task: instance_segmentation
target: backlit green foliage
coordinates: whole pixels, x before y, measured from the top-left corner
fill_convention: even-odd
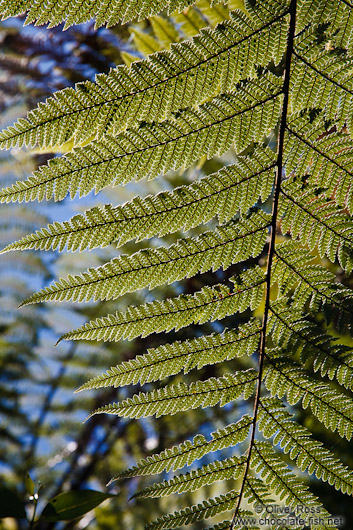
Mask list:
[[[352,184],[353,84],[353,7],[348,0],[299,0],[207,2],[178,1],[148,2],[83,2],[45,3],[35,0],[0,2],[0,9],[3,18],[27,12],[27,22],[73,25],[95,16],[97,26],[151,17],[146,27],[129,27],[138,52],[148,57],[122,56],[127,63],[96,79],[59,92],[0,134],[2,148],[31,146],[67,152],[0,193],[1,202],[75,198],[107,188],[190,168],[187,178],[175,188],[117,205],[95,206],[65,222],[55,222],[7,246],[3,252],[28,249],[81,251],[111,245],[116,254],[110,262],[61,279],[25,299],[23,304],[52,301],[116,300],[124,294],[179,282],[179,295],[161,300],[157,291],[148,294],[148,301],[102,316],[66,333],[59,339],[120,341],[189,327],[195,338],[165,342],[111,368],[82,385],[79,390],[147,383],[147,389],[119,402],[100,406],[92,415],[104,413],[133,418],[169,415],[188,410],[227,405],[238,421],[216,430],[207,437],[204,433],[140,461],[111,480],[175,471],[199,461],[192,469],[160,479],[135,493],[134,497],[157,497],[192,491],[224,480],[219,494],[148,523],[148,530],[175,528],[217,516],[210,525],[215,530],[245,528],[240,520],[256,502],[266,506],[279,499],[294,508],[302,504],[326,518],[330,515],[293,468],[309,473],[350,495],[353,490],[352,473],[334,451],[312,437],[310,430],[299,423],[287,407],[307,409],[325,428],[349,440],[353,433],[353,357],[351,336],[353,305],[350,274],[353,268],[353,188]],[[219,273],[219,283],[189,291],[184,280],[210,271]],[[150,238],[151,246],[132,250],[128,245],[119,256],[115,248]],[[217,367],[222,371],[206,379],[200,369]],[[319,529],[335,528],[329,523],[309,525]],[[197,325],[208,323],[210,332],[198,331]],[[225,522],[218,515],[230,511]]]

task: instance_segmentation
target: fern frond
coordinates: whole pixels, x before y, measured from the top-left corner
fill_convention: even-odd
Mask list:
[[[174,21],[178,24],[182,33],[187,37],[193,37],[198,34],[205,24],[204,18],[203,18],[198,10],[191,6],[189,8],[184,10],[179,13],[173,13],[173,17]]]
[[[87,195],[92,190],[98,191],[109,185],[125,184],[131,181],[148,177],[152,179],[162,172],[188,166],[205,155],[209,157],[224,153],[233,145],[237,151],[241,151],[252,142],[261,142],[266,134],[276,125],[280,112],[281,99],[280,94],[280,78],[267,74],[258,79],[241,84],[234,94],[227,94],[217,97],[195,110],[186,110],[179,113],[178,117],[160,124],[152,124],[141,122],[138,129],[131,129],[114,137],[106,137],[85,147],[75,149],[64,157],[50,160],[47,166],[43,166],[25,181],[19,181],[0,193],[0,202],[40,200],[53,198],[57,201],[61,200],[70,192],[70,197]]]
[[[299,309],[304,307],[306,303],[310,300],[310,310],[314,312],[323,311],[328,322],[334,320],[339,329],[351,329],[353,325],[353,294],[350,289],[335,281],[335,275],[321,265],[309,263],[314,259],[307,250],[293,241],[288,241],[283,244],[277,245],[274,258],[273,279],[278,285],[280,292],[292,296],[293,306]]]
[[[292,527],[298,530],[302,528],[302,526],[295,525],[295,520],[290,520],[288,525],[288,513],[283,514],[279,513],[274,514],[274,520],[272,520],[273,505],[277,502],[271,496],[272,492],[270,488],[264,481],[249,475],[244,484],[244,498],[246,498],[248,503],[252,504],[256,503],[255,508],[262,507],[263,512],[261,513],[260,517],[268,517],[271,524],[267,527],[273,530],[290,530]],[[254,514],[252,513],[252,517],[245,519],[254,525],[259,522],[258,517],[254,518]],[[242,520],[240,515],[234,519],[240,524]],[[242,530],[248,530],[248,525],[239,527]],[[321,526],[319,530],[324,530]],[[242,512],[239,509],[239,514]],[[255,513],[258,514],[257,510]],[[267,507],[269,507],[267,512]]]
[[[351,215],[353,212],[353,190],[352,182],[353,174],[352,170],[353,156],[353,141],[349,135],[343,132],[337,133],[332,132],[329,134],[324,134],[321,139],[315,141],[311,140],[315,147],[312,151],[311,156],[311,165],[309,169],[310,177],[310,182],[315,183],[316,187],[325,189],[328,196],[333,198],[338,206],[344,206]]]
[[[187,473],[178,475],[170,480],[166,480],[153,484],[134,494],[132,498],[147,497],[158,497],[167,496],[176,493],[184,493],[190,491],[194,491],[202,487],[213,483],[219,481],[238,478],[243,470],[244,464],[247,462],[245,457],[231,457],[224,460],[218,460]]]
[[[250,504],[257,503],[264,506],[274,503],[274,499],[271,496],[271,492],[268,486],[261,479],[248,475],[244,484],[244,496]]]
[[[156,15],[150,19],[151,26],[154,34],[158,41],[162,44],[163,48],[168,48],[171,44],[179,41],[180,37],[179,33],[175,27],[167,18],[162,16]]]
[[[263,203],[271,193],[275,163],[272,151],[258,148],[251,157],[238,157],[236,163],[228,166],[189,185],[181,186],[172,191],[165,191],[142,198],[138,196],[121,206],[114,207],[110,205],[95,207],[62,223],[56,222],[7,246],[3,251],[31,249],[49,250],[53,249],[73,251],[103,247],[115,241],[119,246],[133,239],[140,240],[154,236],[161,236],[179,230],[185,231],[208,221],[217,216],[220,225],[228,222],[238,211],[244,215],[257,201],[260,196]]]
[[[353,259],[351,251],[353,240],[353,219],[344,212],[338,210],[336,204],[332,201],[328,200],[325,194],[318,194],[316,189],[307,185],[303,191],[302,184],[293,177],[284,182],[281,191],[280,209],[282,234],[290,233],[293,239],[298,239],[312,250],[317,247],[320,257],[326,256],[331,262],[335,262],[337,258],[342,268],[350,272],[353,266]]]
[[[160,453],[151,455],[146,458],[141,460],[135,466],[121,472],[112,479],[113,480],[160,473],[164,471],[176,470],[190,465],[195,461],[212,452],[233,446],[245,440],[249,432],[250,426],[254,420],[250,416],[245,415],[237,422],[229,425],[212,433],[210,440],[206,440],[204,436],[200,434],[196,435],[192,441],[187,440],[169,449],[166,449]]]
[[[176,528],[180,526],[203,520],[224,512],[232,510],[237,500],[239,494],[236,490],[232,490],[225,495],[221,495],[218,497],[209,499],[203,502],[161,517],[155,521],[150,523],[145,526],[145,530],[160,530]]]
[[[223,6],[223,2],[213,2],[210,0],[197,0],[197,6],[199,10],[200,10],[202,14],[208,21],[210,25],[215,25],[224,21],[229,17],[229,13],[228,6],[224,5]]]
[[[129,32],[132,38],[134,44],[134,48],[144,56],[147,56],[156,52],[160,51],[163,47],[161,45],[155,37],[143,31],[141,31],[137,28],[133,27],[129,27]]]
[[[122,2],[115,0],[108,4],[103,0],[94,0],[84,3],[73,0],[66,0],[62,3],[58,3],[53,1],[45,3],[38,0],[26,0],[19,2],[16,0],[1,0],[0,5],[0,16],[2,20],[7,18],[27,14],[25,24],[35,23],[35,25],[40,25],[49,23],[49,27],[53,27],[65,21],[64,29],[76,24],[80,24],[87,21],[95,17],[96,27],[104,25],[109,26],[115,25],[119,22],[127,22],[135,19],[142,20],[165,10],[169,13],[176,11],[180,11],[185,8],[194,3],[193,0],[162,0],[155,4],[147,0],[129,0]]]
[[[136,305],[90,321],[59,339],[121,341],[205,323],[214,333],[202,337],[203,327],[190,339],[154,347],[86,382],[79,390],[149,383],[146,392],[122,392],[121,401],[105,405],[99,401],[91,416],[106,413],[124,418],[173,415],[200,408],[220,406],[225,417],[238,405],[254,401],[253,418],[248,415],[210,435],[198,435],[120,472],[113,480],[177,470],[221,449],[227,454],[221,458],[205,458],[199,465],[145,487],[133,497],[153,498],[194,491],[218,481],[239,480],[239,489],[159,518],[147,525],[147,530],[174,528],[190,524],[208,526],[200,521],[233,509],[233,518],[215,525],[214,530],[247,530],[261,526],[256,516],[246,524],[239,519],[243,502],[268,506],[281,499],[293,508],[310,508],[326,520],[314,528],[332,529],[326,510],[285,462],[291,457],[294,468],[313,475],[344,493],[353,494],[353,473],[287,411],[289,405],[309,411],[325,427],[350,440],[353,435],[353,353],[349,333],[353,328],[353,296],[348,275],[353,271],[353,138],[353,0],[229,0],[198,0],[193,8],[191,0],[135,0],[45,0],[0,0],[0,18],[26,13],[28,22],[72,25],[96,15],[96,25],[153,16],[142,25],[127,27],[139,55],[124,56],[129,66],[119,66],[108,74],[57,93],[0,134],[0,147],[40,146],[36,152],[67,152],[36,171],[26,180],[17,182],[0,192],[0,202],[73,198],[114,185],[122,185],[177,170],[171,181],[182,182],[179,170],[196,165],[203,178],[175,189],[115,206],[95,207],[63,223],[54,223],[7,246],[4,251],[30,249],[84,250],[151,238],[196,228],[193,233],[165,247],[153,242],[146,249],[127,255],[118,255],[108,263],[58,280],[25,300],[25,304],[54,300],[113,300],[127,293],[173,283],[207,271],[217,271],[244,260],[240,275],[213,286],[205,286],[206,274],[199,278],[203,286],[198,292]],[[258,355],[258,370],[251,368],[253,359],[234,360],[240,371],[227,373],[224,366],[214,371],[218,377],[193,372],[192,383],[182,374],[254,353]],[[228,450],[248,438],[248,448],[241,457]],[[230,330],[218,322],[228,316],[236,327],[242,311],[244,324]],[[217,217],[220,225],[205,232],[200,225]],[[271,528],[289,530],[284,513]],[[154,383],[177,375],[174,381],[162,387]],[[272,443],[261,441],[262,432]]]
[[[307,118],[294,118],[289,125],[286,162],[286,166],[288,173],[294,172],[298,175],[309,175],[308,183],[319,189],[325,190],[328,198],[332,198],[338,206],[346,207],[351,214],[353,210],[353,188],[352,183],[353,141],[349,134],[342,132],[327,131],[321,117],[312,123]],[[349,116],[350,112],[344,117]]]
[[[44,103],[40,103],[37,108],[29,112],[26,119],[22,118],[0,134],[0,148],[27,145],[37,145],[41,147],[58,146],[72,139],[75,146],[89,139],[99,139],[105,134],[114,136],[126,128],[136,126],[136,121],[162,121],[181,109],[200,104],[218,93],[232,91],[240,80],[255,75],[254,65],[266,66],[272,59],[277,65],[285,49],[286,24],[283,18],[286,12],[285,2],[276,2],[271,7],[272,16],[256,20],[239,11],[233,12],[231,20],[225,21],[214,29],[204,29],[193,40],[173,45],[170,51],[165,51],[151,55],[145,60],[134,63],[129,67],[120,66],[107,74],[97,75],[95,83],[88,81],[76,85],[76,89],[68,88],[56,93]]]
[[[254,523],[250,525],[249,521],[254,519],[253,515],[250,511],[246,510],[239,510],[238,519],[236,519],[234,525],[233,523],[232,529],[237,530],[260,530],[260,527]],[[231,528],[232,522],[231,520],[226,520],[211,527],[207,530],[228,530]],[[246,521],[246,525],[244,525],[244,521]]]
[[[322,443],[312,439],[312,433],[303,426],[292,420],[293,415],[286,411],[282,402],[278,400],[269,398],[264,398],[260,401],[259,420],[259,428],[267,438],[273,437],[273,442],[276,446],[279,443],[284,452],[289,454],[290,457],[302,471],[306,471],[310,474],[314,474],[317,478],[328,482],[335,487],[335,489],[351,495],[353,490],[353,473],[345,466],[328,450],[324,447]]]
[[[297,38],[294,53],[294,60],[292,76],[293,82],[291,93],[291,107],[297,111],[301,109],[321,109],[325,118],[328,122],[335,121],[339,129],[344,123],[346,118],[349,114],[352,102],[353,90],[352,76],[353,72],[353,61],[347,52],[341,48],[323,49],[322,42],[317,44],[318,27],[311,26]]]
[[[140,393],[119,403],[113,403],[102,407],[95,410],[89,417],[98,414],[105,413],[117,415],[123,417],[139,418],[153,415],[157,417],[164,415],[171,415],[183,411],[200,407],[203,408],[218,405],[222,406],[234,400],[243,394],[245,399],[252,395],[257,377],[256,370],[249,369],[244,371],[227,374],[219,378],[212,378],[205,381],[198,381],[189,385],[182,383],[169,386],[146,393]]]
[[[235,286],[232,292],[225,286],[221,284],[213,287],[206,287],[193,295],[181,295],[176,298],[152,302],[138,306],[129,306],[125,312],[113,314],[94,320],[77,329],[62,336],[60,340],[76,340],[80,339],[93,340],[117,341],[123,338],[130,339],[140,335],[144,337],[152,333],[157,333],[174,329],[180,329],[193,323],[203,323],[209,320],[221,319],[238,311],[242,312],[249,307],[256,308],[261,302],[263,290],[264,276],[260,267],[248,270],[241,274],[239,278],[234,280]]]
[[[254,512],[251,513],[252,517],[245,518],[246,522],[250,522],[245,526],[234,527],[243,530],[247,530],[250,528],[257,528],[257,526],[251,526],[259,523],[259,517],[263,520],[260,523],[264,522],[264,518],[269,520],[268,524],[268,528],[272,530],[289,530],[294,528],[297,530],[302,530],[302,525],[299,525],[295,517],[295,511],[284,513],[273,513],[273,508],[279,500],[271,498],[272,491],[268,485],[264,481],[254,477],[248,476],[244,485],[244,496],[250,504],[255,504],[255,509],[256,517],[254,517]],[[240,525],[242,521],[242,517],[240,516],[241,510],[238,510],[239,514],[234,520]],[[257,510],[260,506],[262,509],[262,514],[260,511],[260,516]],[[327,527],[320,526],[320,530],[327,530]],[[258,527],[263,527],[263,523]],[[248,524],[252,524],[249,528]]]
[[[314,371],[320,373],[322,377],[327,375],[331,380],[335,378],[338,382],[346,388],[352,390],[353,388],[353,354],[352,349],[341,344],[332,344],[333,337],[323,332],[322,328],[316,325],[303,317],[301,313],[292,308],[287,308],[280,304],[271,304],[272,315],[269,319],[268,328],[274,342],[284,350],[291,352],[292,356],[299,352],[303,363],[311,359]]]
[[[272,358],[267,355],[268,364],[265,370],[265,385],[271,393],[273,397],[277,396],[281,398],[286,394],[288,402],[293,405],[301,399],[301,404],[304,409],[310,406],[313,413],[327,428],[337,432],[343,438],[351,439],[353,432],[353,410],[351,404],[351,399],[347,397],[326,383],[317,381],[312,378],[302,369],[285,359]]]
[[[307,27],[309,21],[313,24],[317,25],[322,24],[329,24],[330,33],[334,36],[334,42],[339,46],[343,48],[348,48],[352,53],[353,45],[353,15],[352,11],[353,7],[353,3],[349,0],[339,0],[336,2],[323,2],[320,0],[302,0],[298,3],[297,26],[297,33],[299,33]]]
[[[156,381],[181,372],[187,373],[194,368],[200,369],[204,366],[217,363],[237,357],[254,353],[258,346],[260,328],[257,321],[253,320],[239,327],[237,331],[233,330],[227,330],[220,334],[214,334],[181,342],[179,341],[169,344],[162,345],[156,348],[149,349],[145,355],[138,355],[135,359],[124,362],[112,368],[105,373],[92,379],[80,387],[77,391],[112,386],[117,387],[134,384]]]
[[[236,220],[214,231],[205,232],[197,238],[189,238],[180,240],[168,248],[162,247],[155,249],[145,249],[130,256],[124,255],[114,259],[100,267],[92,268],[81,274],[61,279],[23,301],[22,305],[53,300],[61,301],[68,300],[79,301],[115,299],[128,292],[132,292],[146,287],[150,290],[159,285],[169,284],[181,279],[190,277],[208,270],[214,271],[220,268],[226,269],[231,265],[260,254],[266,243],[267,229],[270,223],[270,216],[262,212],[258,212],[245,219]]]
[[[311,263],[314,258],[305,247],[302,246],[295,241],[287,241],[282,244],[278,244],[275,251],[273,275],[274,282],[277,282],[280,293],[287,294],[291,293],[296,306],[304,307],[308,300],[310,303],[310,307],[320,306],[321,301],[328,299],[334,302],[333,294],[338,286],[334,283],[335,275],[328,270],[323,266]]]
[[[314,509],[320,509],[320,515],[324,517],[329,515],[322,507],[317,498],[309,491],[308,487],[295,476],[275,452],[271,444],[264,442],[256,441],[254,444],[251,463],[252,467],[260,474],[265,483],[269,485],[272,491],[278,495],[282,501],[284,498],[288,506],[303,506],[310,507]]]

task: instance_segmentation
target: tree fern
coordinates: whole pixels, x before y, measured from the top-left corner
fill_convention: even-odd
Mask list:
[[[315,508],[319,508],[320,504],[313,494],[295,477],[282,460],[278,457],[269,443],[257,441],[254,446],[252,465],[264,478],[264,480],[276,494],[279,494],[282,499],[285,498],[288,506],[303,506]]]
[[[313,249],[317,245],[320,257],[327,256],[333,263],[338,258],[340,265],[349,272],[352,268],[351,257],[351,250],[353,225],[351,217],[337,208],[335,204],[322,194],[318,195],[317,190],[308,188],[303,192],[299,182],[287,180],[281,191],[283,197],[280,212],[286,211],[286,215],[282,222],[282,229],[283,233],[291,232],[293,237],[308,245],[309,249]]]
[[[282,403],[273,399],[265,398],[260,401],[259,422],[259,428],[269,437],[274,435],[274,441],[280,443],[285,452],[289,453],[292,459],[294,459],[302,471],[308,470],[309,473],[314,473],[320,479],[326,480],[337,489],[341,489],[349,494],[351,493],[353,484],[352,472],[345,466],[329,451],[323,447],[323,444],[311,439],[311,433],[306,428],[291,420],[291,415],[284,408]]]
[[[174,329],[178,330],[192,323],[203,323],[209,320],[221,319],[237,311],[241,312],[248,308],[254,309],[260,305],[263,293],[264,277],[260,268],[246,270],[239,278],[232,279],[235,285],[232,290],[221,284],[211,287],[206,287],[193,295],[181,295],[176,298],[167,299],[161,302],[155,301],[139,306],[129,306],[125,312],[111,314],[88,323],[80,328],[62,336],[61,339],[70,340],[84,339],[89,340],[95,340],[99,339],[117,341],[123,338],[132,338],[140,335],[145,336],[149,334]]]
[[[0,193],[0,200],[4,202],[54,198],[55,201],[62,200],[69,192],[72,199],[77,194],[83,196],[93,189],[97,192],[111,184],[123,184],[146,177],[153,178],[163,171],[185,167],[205,155],[210,157],[216,154],[223,154],[234,143],[240,151],[255,141],[259,141],[275,126],[280,110],[280,86],[277,76],[267,75],[239,86],[236,94],[225,94],[217,97],[195,110],[188,109],[178,113],[178,117],[160,124],[141,122],[137,129],[131,129],[114,137],[108,135],[101,140],[81,148],[75,149],[64,158],[50,160],[47,167],[43,166],[24,182],[18,182]]]
[[[247,77],[254,64],[245,52],[244,46],[250,47],[258,56],[256,62],[265,66],[268,62],[266,51],[274,41],[277,47],[271,47],[273,60],[279,62],[285,46],[285,34],[279,22],[286,12],[280,2],[275,2],[273,6],[273,23],[267,19],[269,13],[265,12],[251,24],[243,13],[235,12],[231,20],[224,23],[213,30],[205,29],[195,39],[173,46],[170,52],[153,55],[144,61],[132,64],[130,68],[120,66],[107,75],[99,75],[95,84],[88,82],[78,84],[75,90],[69,88],[49,99],[29,114],[27,120],[21,119],[1,135],[2,147],[38,144],[42,147],[62,144],[73,138],[75,143],[81,143],[94,135],[98,138],[103,134],[116,134],[130,126],[136,127],[136,120],[161,121],[172,116],[176,111],[195,103],[201,103],[219,91],[226,92],[235,87],[238,82]],[[263,45],[258,47],[258,39],[263,40]],[[226,75],[223,68],[224,64],[228,65]]]
[[[219,334],[214,334],[183,342],[179,341],[148,350],[147,354],[139,355],[132,360],[113,367],[104,374],[93,379],[84,384],[78,391],[109,386],[117,387],[131,384],[144,383],[158,380],[168,376],[177,374],[181,371],[187,373],[195,367],[200,368],[209,364],[217,363],[244,355],[250,355],[256,351],[260,331],[259,324],[255,321],[251,321],[240,327],[237,331],[229,330]]]
[[[66,27],[86,21],[94,16],[97,17],[97,25],[101,25],[107,23],[112,25],[120,20],[125,21],[133,19],[137,17],[141,19],[153,15],[166,8],[171,12],[177,9],[182,9],[193,3],[189,0],[164,0],[159,5],[154,7],[146,0],[130,1],[126,4],[122,4],[118,2],[108,7],[105,3],[100,0],[95,1],[93,4],[84,5],[66,1],[63,5],[57,5],[53,3],[47,4],[30,0],[29,2],[16,3],[15,1],[1,3],[1,12],[3,18],[20,15],[28,11],[26,22],[30,23],[35,21],[38,24],[43,24],[49,22],[54,26],[66,19]]]
[[[137,241],[154,236],[161,236],[180,229],[185,231],[217,217],[220,224],[230,221],[237,210],[244,215],[260,197],[263,202],[269,197],[271,192],[275,162],[273,154],[269,149],[257,149],[251,157],[240,157],[235,164],[228,165],[217,172],[189,185],[180,186],[171,192],[161,192],[157,195],[144,198],[138,196],[121,206],[106,205],[104,208],[96,207],[86,211],[84,215],[78,215],[65,222],[51,224],[35,233],[24,237],[21,241],[11,244],[3,250],[39,249],[44,250],[54,249],[83,250],[87,248],[92,249],[98,246],[103,247],[113,242],[121,245],[133,239]]]
[[[286,394],[289,403],[294,404],[301,400],[303,408],[310,406],[312,412],[325,426],[333,431],[337,431],[342,437],[351,438],[353,431],[353,414],[350,397],[346,397],[326,383],[318,382],[306,374],[300,367],[281,359],[274,360],[270,357],[266,357],[269,361],[269,366],[265,371],[265,383],[272,395],[282,397]]]
[[[211,436],[201,434],[141,460],[111,480],[174,471],[193,464],[193,468],[141,488],[133,497],[157,497],[212,487],[212,496],[146,524],[150,530],[174,528],[230,512],[221,523],[209,523],[213,529],[260,528],[257,515],[248,510],[255,504],[269,506],[279,499],[294,510],[301,504],[323,516],[325,524],[304,523],[311,528],[334,528],[326,509],[292,468],[314,475],[344,493],[352,494],[352,473],[334,451],[318,441],[286,409],[307,411],[325,428],[349,440],[353,433],[352,383],[353,379],[351,272],[353,268],[352,105],[353,5],[347,0],[288,0],[217,3],[183,1],[154,3],[146,2],[91,2],[67,0],[60,4],[15,0],[0,3],[2,17],[27,13],[27,22],[73,25],[95,16],[97,26],[153,16],[146,26],[128,26],[142,60],[125,57],[127,65],[98,76],[95,83],[85,82],[59,92],[1,133],[1,147],[37,146],[55,151],[61,146],[66,153],[0,193],[1,202],[72,198],[141,180],[164,176],[178,185],[156,195],[138,196],[120,205],[94,206],[64,222],[55,222],[6,246],[4,250],[83,250],[111,246],[112,261],[60,279],[24,300],[23,304],[52,301],[116,300],[106,316],[98,316],[59,339],[119,341],[187,328],[185,334],[126,358],[102,375],[95,375],[78,390],[147,384],[147,390],[97,408],[91,415],[105,413],[132,418],[171,415],[201,407],[224,407],[239,420],[214,431]],[[119,300],[122,295],[143,289],[148,300],[139,304]],[[161,299],[157,287],[176,283],[176,294]],[[152,239],[141,249],[130,244],[117,256],[116,247]],[[213,271],[211,284],[201,287],[197,281]],[[283,524],[275,523],[271,528],[289,528],[282,513]],[[253,517],[246,527],[240,518]],[[188,180],[182,177],[182,170],[188,168]],[[164,386],[153,386],[169,377]]]
[[[322,376],[328,375],[330,379],[336,378],[340,384],[348,389],[352,389],[352,350],[348,347],[341,344],[333,344],[333,338],[329,335],[324,333],[320,327],[305,319],[300,311],[286,308],[281,305],[276,307],[271,305],[272,315],[269,320],[269,326],[272,338],[281,348],[286,348],[290,347],[292,351],[300,355],[302,362],[312,361],[312,367],[315,372],[320,371]]]
[[[240,458],[232,457],[227,459],[206,465],[196,470],[189,473],[179,475],[168,481],[159,482],[133,494],[135,498],[140,497],[159,497],[169,495],[173,493],[182,493],[186,491],[192,491],[198,489],[203,486],[211,484],[216,481],[225,480],[231,478],[236,478],[242,473],[242,467],[245,463],[245,458]]]
[[[251,256],[255,257],[260,254],[266,242],[266,229],[269,225],[270,216],[265,214],[254,214],[248,219],[230,223],[216,231],[206,232],[197,238],[184,239],[168,248],[163,247],[143,250],[131,256],[122,256],[113,260],[101,267],[92,269],[80,275],[63,279],[26,300],[23,304],[51,300],[66,300],[71,299],[81,301],[85,298],[104,299],[116,298],[124,293],[145,287],[152,288],[156,286],[193,276],[199,272],[204,272],[210,269],[216,270],[221,267],[227,268],[232,264],[245,260]]]
[[[114,480],[130,477],[160,473],[165,470],[177,470],[187,465],[191,465],[195,460],[200,459],[205,455],[215,451],[235,445],[243,441],[247,436],[253,419],[249,415],[245,415],[238,422],[229,425],[212,433],[211,439],[207,440],[203,435],[199,434],[195,436],[192,442],[187,440],[179,445],[163,451],[159,454],[155,454],[137,463],[137,465],[129,469],[125,470],[114,478]]]
[[[227,374],[222,378],[214,378],[204,381],[199,381],[188,386],[183,383],[166,387],[146,393],[141,393],[120,403],[107,405],[94,411],[92,415],[106,412],[124,417],[143,417],[151,415],[160,416],[166,414],[174,414],[182,410],[187,410],[191,408],[213,406],[218,403],[222,406],[237,398],[244,392],[244,397],[249,397],[253,392],[256,375],[255,370],[249,369],[249,370],[233,374]]]
[[[163,517],[146,525],[146,529],[151,530],[161,530],[165,528],[175,528],[181,525],[189,524],[212,517],[220,513],[231,510],[234,506],[239,496],[237,491],[233,490],[224,495],[220,495],[219,497],[208,499],[194,506],[188,507]]]
[[[288,127],[289,134],[288,143],[289,147],[296,145],[295,149],[289,149],[286,161],[289,171],[293,170],[310,175],[310,180],[316,188],[326,189],[337,205],[346,206],[350,214],[352,210],[352,197],[351,180],[352,176],[351,163],[352,140],[350,135],[344,130],[338,132],[333,128],[328,135],[322,119],[315,120],[313,124],[307,119],[305,126],[301,118],[300,131],[296,131],[297,118]],[[300,156],[292,156],[299,147]]]

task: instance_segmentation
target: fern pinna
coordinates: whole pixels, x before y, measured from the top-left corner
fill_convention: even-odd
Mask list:
[[[195,162],[228,154],[228,164],[191,182],[157,194],[135,198],[122,205],[96,206],[64,222],[56,222],[7,246],[5,251],[31,249],[83,250],[164,236],[181,231],[192,233],[167,246],[147,248],[113,258],[108,264],[60,279],[26,299],[23,304],[56,300],[113,300],[128,292],[164,285],[211,270],[225,270],[236,263],[239,271],[231,280],[163,300],[157,299],[98,318],[64,335],[61,339],[118,341],[210,322],[214,333],[158,346],[114,367],[83,385],[79,390],[149,383],[223,362],[223,376],[190,381],[187,376],[94,411],[136,418],[233,403],[249,403],[249,411],[237,421],[213,432],[208,438],[202,434],[142,460],[112,480],[173,471],[200,461],[189,471],[161,480],[135,493],[134,497],[157,497],[194,490],[218,481],[233,479],[234,489],[148,523],[149,530],[174,528],[217,516],[215,529],[258,528],[262,525],[252,508],[259,503],[264,509],[278,500],[291,507],[293,516],[304,507],[321,517],[290,522],[282,512],[270,528],[336,528],[336,523],[294,470],[304,471],[352,495],[353,475],[345,464],[292,415],[291,406],[310,408],[311,414],[328,429],[350,440],[353,432],[353,355],[349,335],[352,327],[353,299],[351,288],[353,225],[352,153],[353,149],[353,5],[347,0],[309,0],[233,1],[213,7],[202,0],[192,6],[192,0],[120,2],[83,2],[45,3],[34,0],[2,0],[0,8],[3,18],[27,13],[26,22],[71,25],[96,16],[96,26],[152,17],[144,45],[156,52],[141,60],[126,56],[127,63],[96,79],[59,92],[0,134],[2,148],[29,146],[71,150],[64,157],[52,159],[27,179],[1,191],[1,202],[73,198],[106,188],[192,166]],[[222,319],[245,312],[249,320],[229,329],[222,327]],[[227,371],[226,361],[247,356],[242,369]],[[204,463],[204,456],[228,448],[227,458]],[[138,29],[131,28],[135,39],[144,41]],[[229,450],[240,443],[244,453]],[[224,511],[231,514],[224,522],[219,517]],[[207,230],[191,231],[209,222]]]

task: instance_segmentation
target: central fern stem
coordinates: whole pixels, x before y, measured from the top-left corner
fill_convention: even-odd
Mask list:
[[[270,229],[270,238],[267,261],[266,276],[265,305],[262,323],[261,334],[259,349],[259,361],[257,385],[253,414],[253,419],[250,440],[244,473],[240,490],[233,518],[230,526],[230,530],[234,530],[235,520],[238,514],[243,496],[245,485],[249,471],[252,451],[254,445],[258,411],[260,400],[266,344],[266,337],[268,317],[270,305],[271,279],[273,258],[275,251],[275,242],[278,211],[278,207],[283,171],[283,161],[284,139],[287,121],[289,98],[290,74],[291,64],[294,48],[294,42],[296,22],[297,0],[291,0],[289,11],[290,20],[289,25],[283,85],[283,95],[284,93],[282,112],[279,130],[277,146],[277,153],[276,174],[274,186],[274,193],[272,207],[272,215]]]

